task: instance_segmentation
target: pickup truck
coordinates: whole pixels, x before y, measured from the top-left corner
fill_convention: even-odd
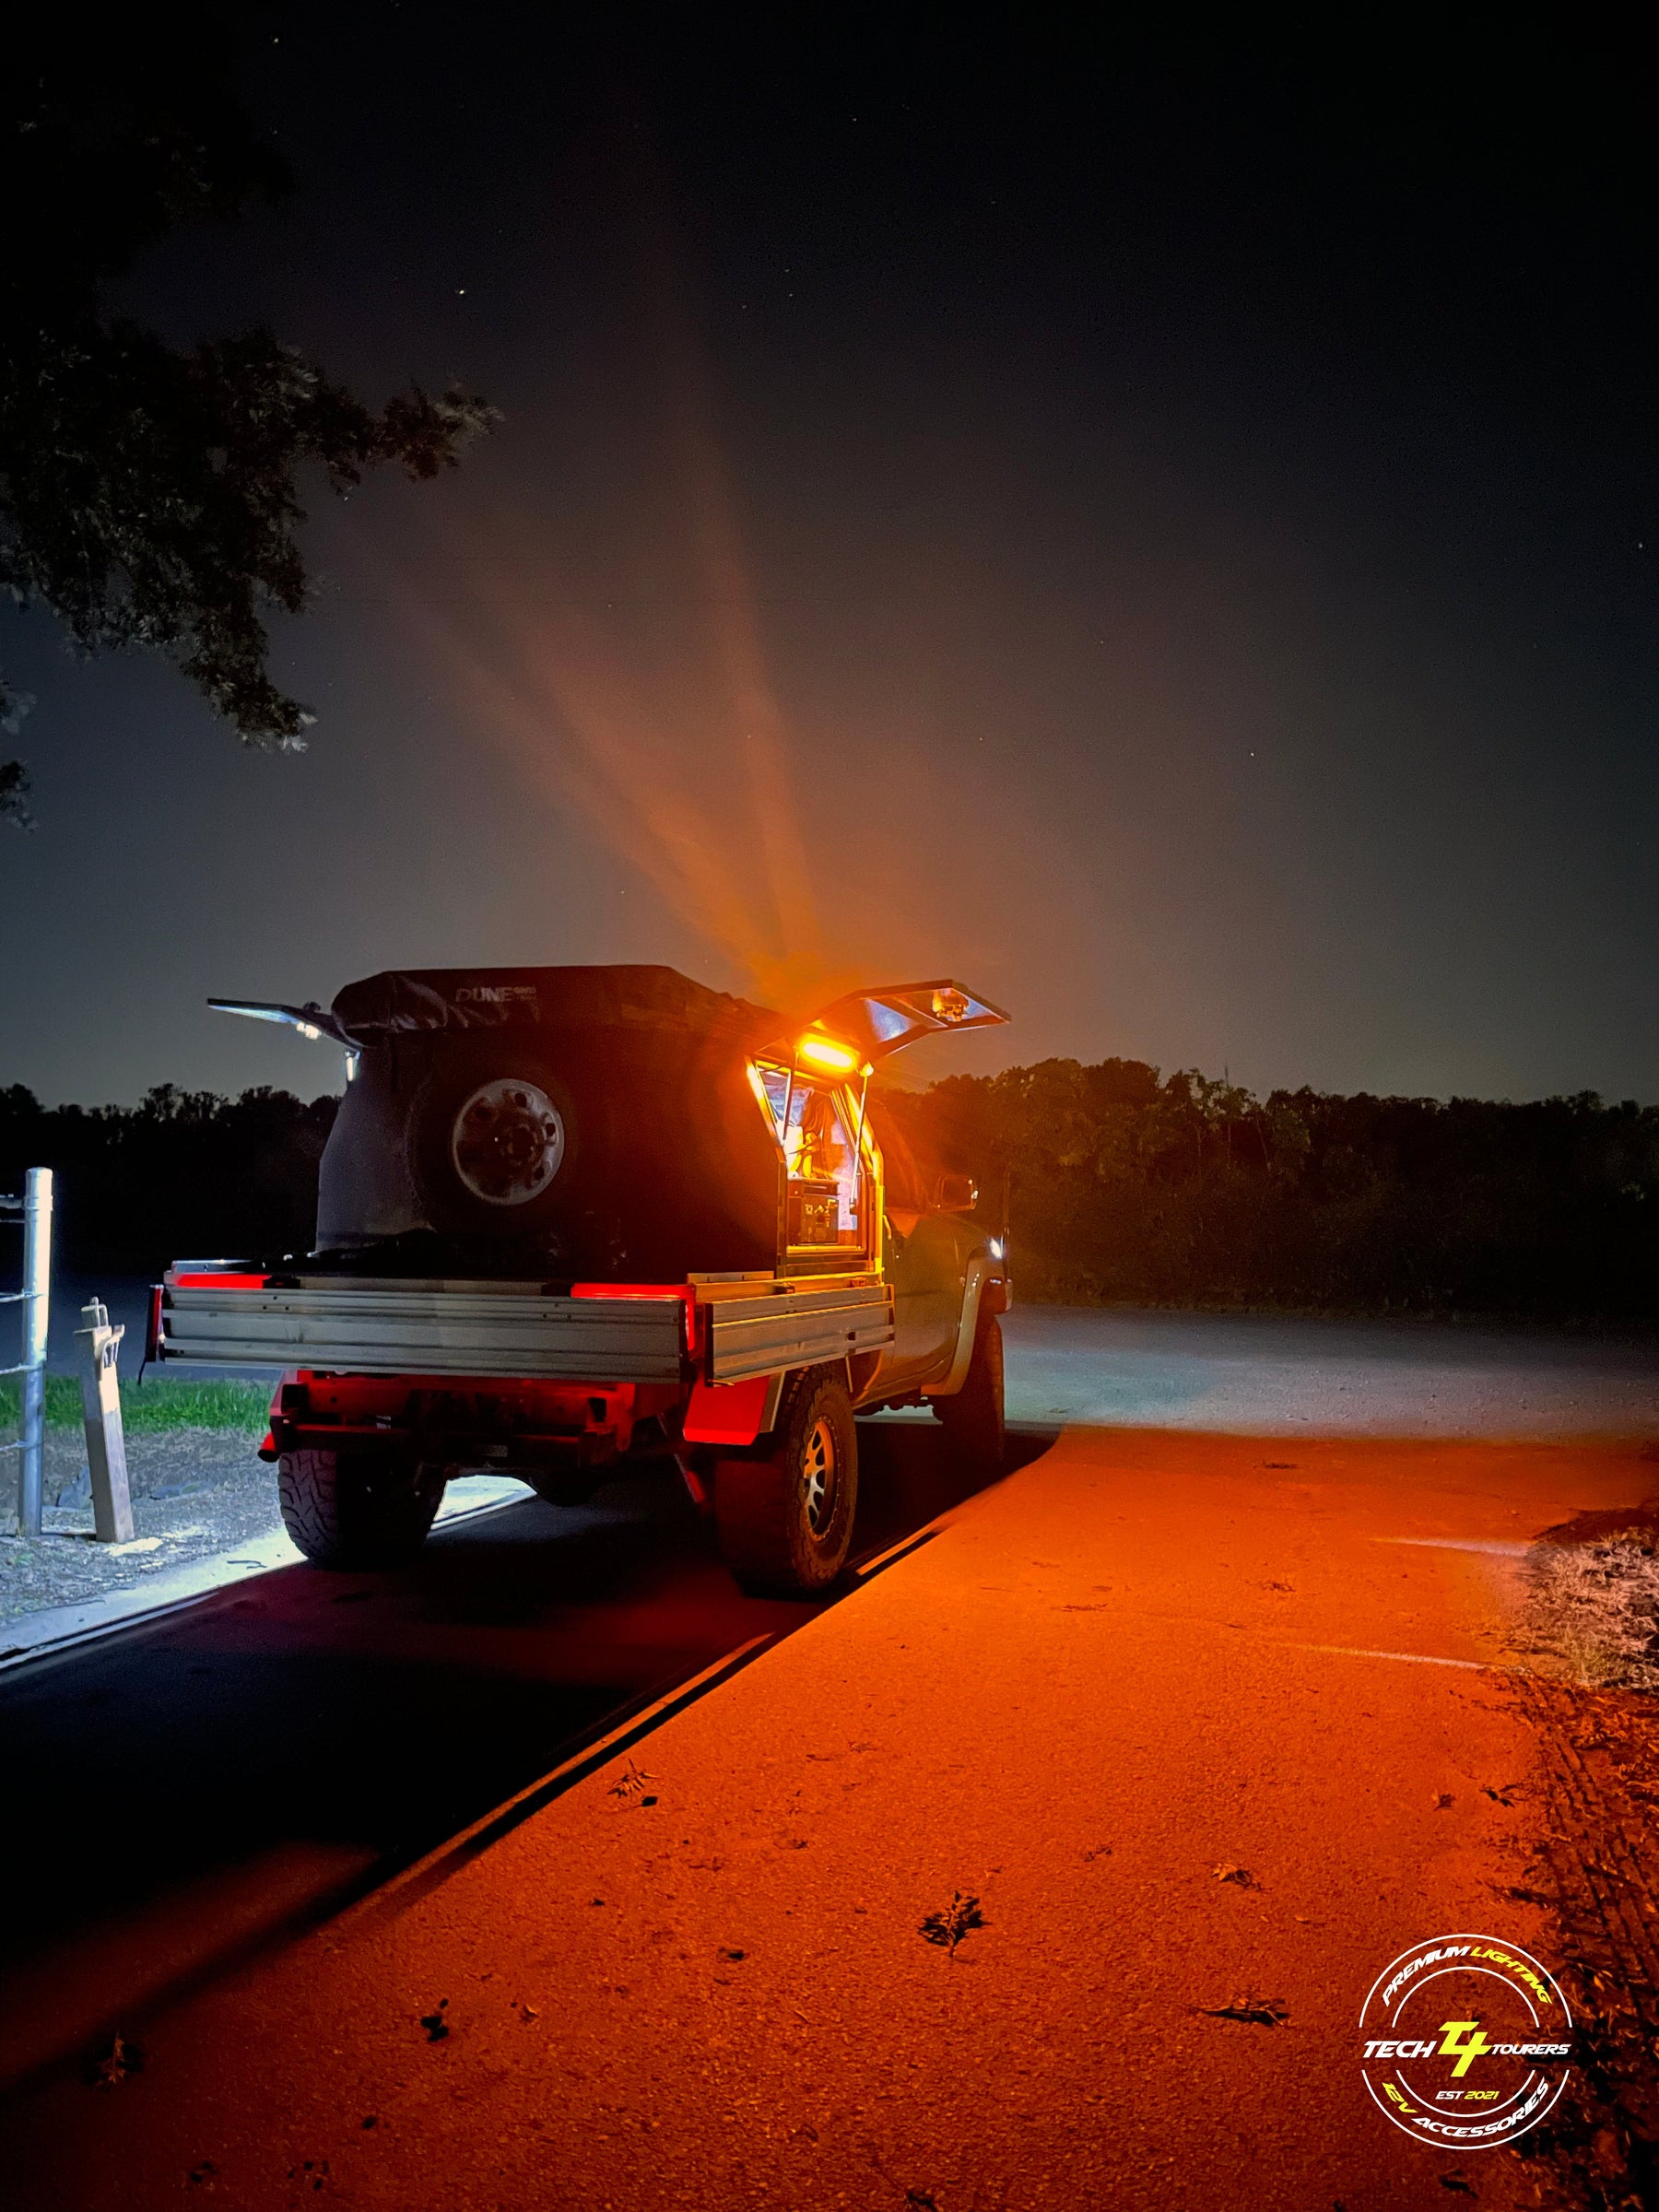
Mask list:
[[[1004,1013],[948,979],[855,991],[802,1024],[653,965],[390,971],[344,988],[328,1008],[215,999],[219,1010],[285,1023],[344,1050],[347,1084],[320,1167],[316,1249],[306,1256],[176,1262],[152,1295],[150,1355],[164,1362],[280,1369],[262,1456],[276,1463],[283,1519],[299,1549],[323,1568],[385,1565],[422,1544],[450,1478],[480,1468],[514,1474],[555,1503],[579,1502],[624,1461],[673,1460],[740,1585],[759,1594],[812,1595],[837,1579],[851,1545],[859,1482],[856,1413],[929,1405],[963,1458],[989,1475],[1004,1452],[1000,1316],[1011,1299],[1005,1238],[976,1222],[977,1191],[965,1176],[922,1175],[896,1135],[888,1160],[872,1077],[888,1056],[924,1036],[1004,1022]]]

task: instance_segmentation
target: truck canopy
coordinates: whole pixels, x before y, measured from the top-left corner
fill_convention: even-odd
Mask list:
[[[922,1036],[1003,1021],[1001,1011],[947,978],[864,990],[839,997],[809,1023],[700,983],[663,964],[388,970],[342,987],[329,1008],[219,1000],[222,1008],[330,1038],[347,1049],[349,1079],[320,1163],[314,1259],[366,1275],[540,1280],[683,1281],[688,1274],[772,1273],[825,1273],[872,1263],[879,1232],[856,1162],[866,1122],[864,1087],[875,1064]]]

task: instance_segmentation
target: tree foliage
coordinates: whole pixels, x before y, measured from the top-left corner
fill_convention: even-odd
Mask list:
[[[153,1088],[136,1107],[44,1107],[21,1085],[0,1089],[0,1191],[19,1192],[27,1167],[46,1165],[54,1171],[54,1262],[67,1270],[154,1274],[176,1257],[308,1251],[314,1236],[318,1166],[339,1101],[326,1095],[308,1103],[285,1091],[260,1087],[233,1100],[167,1085]]]
[[[1309,1310],[1649,1318],[1659,1312],[1659,1108],[1605,1103],[1592,1093],[1522,1104],[1276,1091],[1265,1100],[1188,1070],[1168,1076],[1139,1062],[1053,1060],[987,1078],[952,1077],[924,1093],[886,1092],[873,1117],[900,1178],[918,1192],[941,1167],[978,1177],[984,1211],[999,1218],[1006,1193],[1020,1295],[1059,1300],[1281,1307]]]
[[[437,476],[495,417],[483,399],[453,388],[435,397],[415,387],[375,411],[265,328],[181,350],[131,319],[106,313],[100,289],[149,244],[186,220],[229,217],[287,188],[288,178],[234,95],[228,11],[178,6],[100,19],[95,35],[36,26],[11,33],[0,92],[0,182],[11,232],[0,265],[0,594],[51,608],[84,652],[135,645],[170,654],[248,745],[297,749],[312,716],[270,679],[264,614],[304,606],[309,580],[299,541],[301,472],[314,465],[336,493],[355,488],[371,467],[392,463],[417,481]],[[0,762],[0,817],[24,819],[28,782],[20,762]],[[14,731],[29,700],[7,691],[0,666],[0,727]]]

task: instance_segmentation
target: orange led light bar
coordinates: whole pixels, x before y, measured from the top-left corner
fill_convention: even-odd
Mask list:
[[[814,1066],[830,1072],[845,1074],[855,1069],[859,1064],[859,1055],[856,1051],[823,1035],[808,1034],[800,1038],[797,1048],[799,1057]]]

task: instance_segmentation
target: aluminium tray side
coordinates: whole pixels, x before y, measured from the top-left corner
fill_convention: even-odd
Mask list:
[[[786,1369],[836,1360],[855,1353],[877,1349],[892,1342],[894,1335],[892,1292],[888,1286],[878,1285],[818,1291],[795,1291],[770,1297],[738,1298],[705,1308],[709,1381],[717,1383],[736,1382]]]

